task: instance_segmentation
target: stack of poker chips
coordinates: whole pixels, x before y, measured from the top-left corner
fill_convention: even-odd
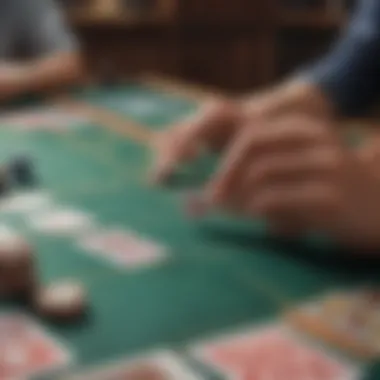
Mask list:
[[[58,321],[70,321],[84,316],[87,309],[87,295],[81,283],[74,280],[66,280],[42,286],[38,280],[38,274],[36,270],[35,260],[36,256],[33,247],[21,236],[11,233],[2,233],[0,236],[0,299],[10,301],[18,301],[34,309],[37,313],[43,317]]]
[[[8,163],[0,166],[0,196],[8,193],[11,189],[16,188],[25,188],[35,186],[37,182],[37,177],[33,166],[32,161],[29,157],[25,156],[17,156]]]
[[[34,255],[32,247],[22,238],[20,236],[9,233],[3,233],[0,237],[0,297],[7,299],[15,299],[30,300],[36,287],[35,280]]]
[[[37,181],[37,177],[34,168],[33,163],[31,158],[27,156],[19,155],[11,160],[11,161],[7,166],[7,171],[6,169],[8,180],[13,186],[22,187],[29,187],[35,185]]]

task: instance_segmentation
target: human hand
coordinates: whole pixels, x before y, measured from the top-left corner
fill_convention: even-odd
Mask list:
[[[296,115],[265,122],[258,128],[245,127],[236,137],[227,150],[219,170],[206,189],[206,195],[211,203],[252,217],[264,217],[275,231],[297,234],[314,230],[322,230],[344,243],[349,244],[355,243],[364,246],[380,245],[380,178],[374,174],[373,168],[362,154],[351,150],[335,132],[332,126],[323,121],[304,116]]]

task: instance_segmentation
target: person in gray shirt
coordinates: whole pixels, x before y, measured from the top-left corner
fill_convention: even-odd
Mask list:
[[[294,235],[311,231],[321,230],[346,245],[353,247],[380,249],[380,139],[371,138],[355,149],[349,146],[335,128],[339,117],[363,113],[380,96],[380,0],[360,0],[349,25],[328,54],[310,67],[300,70],[282,83],[266,90],[240,99],[216,99],[200,111],[195,118],[188,119],[171,129],[158,134],[154,145],[156,151],[152,176],[154,181],[161,182],[168,178],[182,163],[192,160],[207,149],[219,149],[222,161],[202,194],[208,206],[215,206],[247,216],[264,218],[272,230],[281,233]],[[362,249],[360,255],[368,250]]]
[[[81,72],[81,60],[77,41],[65,22],[63,15],[57,4],[52,0],[0,0],[0,101],[5,101],[24,94],[50,90],[65,86],[79,79]]]

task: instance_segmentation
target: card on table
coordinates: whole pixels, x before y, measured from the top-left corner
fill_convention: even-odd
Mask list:
[[[33,214],[29,216],[28,221],[32,228],[40,232],[52,235],[66,235],[75,234],[75,235],[86,232],[94,227],[94,218],[89,214],[81,210],[59,207],[57,208],[52,208],[39,212]]]
[[[360,379],[358,369],[324,351],[309,344],[297,337],[281,326],[270,326],[260,329],[255,329],[213,341],[207,342],[193,349],[193,353],[197,359],[229,380],[340,380],[353,380]]]
[[[380,289],[363,288],[330,292],[313,301],[306,304],[302,305],[288,313],[287,318],[295,328],[331,345],[333,345],[357,357],[369,359],[380,357]]]
[[[30,378],[32,376],[39,376],[62,368],[68,365],[71,361],[71,357],[68,350],[48,333],[32,319],[21,313],[14,313],[10,312],[0,314],[0,379],[5,380],[18,380]]]
[[[160,353],[149,355],[142,358],[121,360],[95,368],[84,373],[63,378],[60,380],[200,380],[183,362],[179,357],[169,352],[160,352]]]
[[[27,131],[62,131],[70,127],[78,125],[82,125],[89,121],[85,116],[78,113],[71,113],[67,110],[56,106],[45,106],[43,107],[35,107],[28,109],[24,109],[15,113],[10,113],[2,116],[0,119],[1,124],[9,126],[14,130],[29,132]]]
[[[0,204],[0,212],[11,214],[28,214],[37,211],[46,209],[52,205],[53,201],[52,197],[48,192],[36,190],[31,191],[27,191],[15,193],[5,197],[1,199]]]
[[[109,229],[111,230],[94,231],[80,239],[79,243],[80,247],[86,251],[105,259],[119,267],[130,268],[153,264],[165,258],[166,254],[165,250],[163,246],[139,235],[131,231],[129,232],[119,229]]]

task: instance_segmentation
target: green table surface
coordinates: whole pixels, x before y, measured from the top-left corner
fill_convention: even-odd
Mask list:
[[[138,354],[160,347],[177,350],[186,356],[186,347],[190,344],[245,325],[280,320],[284,305],[296,305],[321,293],[337,288],[376,281],[378,264],[349,259],[319,238],[309,238],[295,242],[287,242],[276,239],[269,235],[262,221],[233,220],[223,215],[214,214],[199,221],[190,220],[185,216],[183,204],[185,190],[198,185],[206,179],[212,168],[214,159],[210,158],[188,168],[167,188],[154,188],[145,181],[150,160],[150,153],[145,147],[112,132],[102,125],[82,125],[62,133],[41,131],[19,132],[8,127],[0,130],[0,160],[6,162],[11,157],[20,153],[31,156],[38,172],[41,188],[50,192],[60,204],[79,208],[94,215],[101,224],[107,227],[118,226],[137,231],[166,246],[169,253],[169,259],[156,266],[130,271],[119,270],[82,252],[72,237],[60,238],[43,235],[30,230],[21,217],[0,214],[0,223],[10,225],[24,233],[36,247],[39,273],[43,284],[66,278],[79,278],[88,288],[91,305],[90,317],[84,323],[64,325],[40,321],[75,352],[76,360],[73,370],[89,367],[119,357]],[[88,89],[77,93],[77,97],[120,113],[154,129],[162,129],[194,111],[198,104],[134,83],[106,89]],[[374,379],[380,378],[380,372],[375,369],[367,376]],[[2,305],[3,309],[21,307],[13,305]]]

